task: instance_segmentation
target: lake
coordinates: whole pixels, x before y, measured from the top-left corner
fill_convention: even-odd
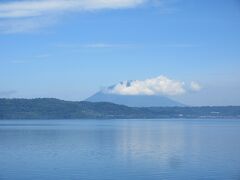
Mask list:
[[[168,119],[164,120],[4,120],[0,121],[0,179],[3,180],[71,180],[140,180],[181,179],[185,180],[189,179],[236,180],[240,180],[240,120],[228,119],[223,120],[209,119],[188,120],[180,119]]]

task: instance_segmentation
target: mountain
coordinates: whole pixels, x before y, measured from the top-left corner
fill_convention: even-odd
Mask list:
[[[125,105],[131,107],[167,107],[184,106],[184,105],[167,97],[163,96],[155,95],[121,95],[110,93],[106,93],[103,91],[101,91],[86,99],[85,101],[94,102],[109,102],[117,104]]]
[[[142,119],[165,118],[235,118],[240,119],[240,106],[212,107],[147,107],[143,108],[131,107],[109,103],[104,102],[96,103],[82,101],[82,102],[69,101],[65,101],[57,99],[49,98],[40,98],[36,99],[0,99],[0,119]]]

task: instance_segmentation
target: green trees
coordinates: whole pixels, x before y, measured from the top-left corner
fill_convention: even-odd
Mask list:
[[[157,107],[137,108],[124,106],[106,102],[101,102],[95,103],[83,101],[81,102],[66,101],[50,98],[40,98],[36,99],[0,99],[0,119],[91,119],[108,119],[125,118],[129,119],[134,118],[197,118],[240,118],[240,106],[212,107]]]

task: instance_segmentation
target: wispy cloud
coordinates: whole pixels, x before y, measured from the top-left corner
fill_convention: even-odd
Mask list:
[[[198,91],[202,88],[201,87],[197,82],[192,82],[189,84],[185,83],[185,82],[172,79],[169,78],[165,76],[162,75],[157,77],[143,80],[124,81],[115,85],[115,86],[108,88],[104,89],[103,92],[106,93],[114,94],[127,95],[163,95],[172,96],[181,95],[187,93],[191,88],[191,91]]]
[[[13,61],[9,61],[13,64],[24,64],[29,62],[31,61],[23,60],[11,60]]]
[[[152,46],[162,48],[190,48],[199,47],[199,45],[187,43],[179,43],[161,44],[144,44],[126,43],[109,43],[99,42],[97,43],[60,43],[54,44],[55,47],[64,48],[79,49],[84,48],[97,49],[114,48],[146,48]]]
[[[42,53],[44,54],[39,54],[31,56],[26,56],[22,59],[18,59],[10,61],[12,64],[23,64],[30,63],[39,62],[43,60],[48,60],[51,56],[52,58],[52,54]]]
[[[133,47],[137,46],[133,44],[115,43],[60,43],[53,45],[60,48],[65,48],[78,49],[85,48],[96,49],[113,48],[126,48]]]
[[[14,18],[29,17],[46,15],[46,13],[52,13],[61,11],[86,10],[112,9],[127,8],[129,8],[137,6],[147,1],[145,0],[25,0],[21,1],[16,1],[1,3],[0,6],[0,17],[3,18]]]
[[[82,45],[82,47],[87,48],[108,48],[123,47],[127,47],[130,45],[124,44],[115,44],[101,43],[94,43],[90,44],[86,44]]]
[[[159,47],[170,48],[189,48],[198,47],[199,45],[187,43],[173,43],[169,44],[160,44]]]
[[[16,18],[17,19],[13,18],[9,19],[10,18],[0,18],[0,32],[7,34],[18,33],[27,33],[35,31],[48,26],[51,25],[56,24],[57,21],[55,17],[53,16],[52,16],[49,18],[45,16],[41,17],[37,17],[21,18],[20,19]]]
[[[12,96],[13,94],[17,93],[17,92],[13,90],[8,90],[10,91],[0,91],[0,98],[8,98]]]
[[[51,57],[51,54],[39,54],[34,57],[34,58],[39,59],[45,59]]]
[[[143,4],[151,0],[25,0],[21,1],[12,1],[4,2],[0,3],[0,31],[5,33],[26,32],[41,28],[42,27],[47,26],[55,22],[55,17],[65,12],[84,11],[90,11],[108,9],[114,9],[133,8]]]
[[[199,83],[192,81],[190,84],[190,89],[193,91],[199,91],[203,88],[202,87]]]

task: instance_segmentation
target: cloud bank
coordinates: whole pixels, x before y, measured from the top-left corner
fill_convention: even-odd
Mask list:
[[[0,2],[0,31],[9,33],[30,31],[36,29],[47,26],[54,23],[56,18],[54,17],[65,12],[74,11],[89,11],[109,9],[116,9],[133,8],[143,4],[151,0],[23,0],[21,1],[16,1]]]
[[[193,91],[197,91],[201,90],[201,86],[196,82],[191,82],[190,85],[186,85],[186,83],[181,81],[171,79],[165,76],[162,76],[162,75],[155,78],[152,78],[144,80],[124,81],[115,85],[115,86],[108,88],[104,89],[103,92],[106,93],[124,95],[163,95],[172,96],[181,95],[186,93],[190,90]]]

